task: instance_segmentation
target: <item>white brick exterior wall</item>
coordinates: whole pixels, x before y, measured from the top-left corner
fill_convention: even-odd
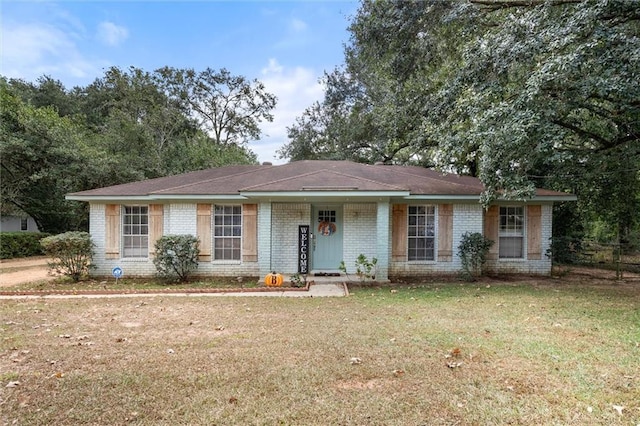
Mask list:
[[[197,223],[196,219],[197,215],[196,204],[170,204],[164,206],[164,235],[197,235]]]
[[[272,269],[278,272],[288,274],[295,274],[298,270],[298,225],[310,225],[311,211],[311,205],[306,203],[274,203],[272,206],[272,220],[271,224],[272,240]]]
[[[360,254],[364,254],[370,262],[371,258],[378,257],[377,252],[377,204],[369,203],[367,204],[345,204],[343,210],[344,231],[343,236],[343,259],[347,268],[347,272],[351,274],[356,272],[355,261]]]
[[[453,204],[453,227],[452,262],[391,262],[391,209],[389,203],[375,203],[344,203],[343,208],[343,258],[349,273],[355,273],[355,261],[359,254],[364,254],[369,260],[376,256],[379,263],[378,278],[386,279],[386,271],[381,269],[388,265],[388,274],[392,276],[402,276],[438,274],[457,274],[461,268],[460,260],[457,255],[457,249],[461,236],[466,232],[483,232],[483,208],[478,204]],[[308,203],[277,203],[263,202],[258,205],[258,262],[223,261],[200,262],[196,275],[215,276],[264,276],[272,270],[287,274],[297,273],[298,225],[305,224],[310,225],[312,204]],[[125,276],[155,275],[156,270],[151,259],[105,259],[105,204],[90,203],[90,232],[96,245],[93,275],[110,276],[112,268],[118,266],[123,269]],[[552,262],[545,254],[550,245],[552,222],[552,205],[542,205],[542,260],[498,260],[487,266],[494,272],[514,273],[549,274]],[[196,203],[175,203],[164,205],[164,234],[187,234],[196,235]],[[436,229],[438,229],[438,210],[436,206]],[[524,248],[527,245],[525,228]],[[436,237],[435,254],[438,250]]]

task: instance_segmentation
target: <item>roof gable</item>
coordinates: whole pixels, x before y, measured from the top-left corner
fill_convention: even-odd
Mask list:
[[[282,191],[286,192],[297,191],[350,191],[354,190],[363,191],[407,191],[409,187],[403,187],[361,177],[339,172],[332,170],[319,170],[307,173],[243,188],[240,190],[243,192],[273,192]]]

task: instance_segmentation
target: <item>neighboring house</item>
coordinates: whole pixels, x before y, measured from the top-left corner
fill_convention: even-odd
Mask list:
[[[478,201],[484,187],[477,178],[441,173],[420,167],[406,166],[366,165],[345,161],[300,161],[282,165],[247,165],[223,167],[69,194],[66,199],[90,202],[90,232],[97,246],[95,274],[108,274],[117,265],[130,275],[150,275],[156,273],[152,258],[155,242],[160,236],[170,234],[192,234],[200,239],[199,275],[264,276],[271,271],[285,273],[336,273],[342,260],[350,273],[355,271],[355,261],[360,254],[378,259],[376,280],[385,281],[390,276],[415,276],[458,272],[461,268],[457,247],[464,232],[480,232],[495,242],[490,252],[488,266],[494,272],[550,274],[551,261],[545,254],[550,244],[553,202],[576,200],[575,195],[540,189],[529,202],[498,201],[485,210]]]
[[[28,216],[6,215],[2,215],[0,219],[0,232],[38,232],[38,228],[36,223],[33,218]]]

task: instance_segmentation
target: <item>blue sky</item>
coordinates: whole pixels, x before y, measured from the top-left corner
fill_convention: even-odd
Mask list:
[[[262,161],[275,161],[275,152],[286,140],[286,128],[314,101],[322,98],[323,90],[317,81],[324,73],[343,63],[343,46],[348,40],[349,19],[357,10],[359,3],[352,1],[96,1],[9,1],[0,2],[0,75],[32,81],[45,74],[62,81],[68,88],[78,85],[84,86],[103,75],[105,69],[111,66],[127,67],[134,66],[150,71],[165,66],[202,70],[208,67],[215,69],[226,67],[231,73],[261,80],[278,98],[274,122],[263,124],[263,139],[249,145]]]

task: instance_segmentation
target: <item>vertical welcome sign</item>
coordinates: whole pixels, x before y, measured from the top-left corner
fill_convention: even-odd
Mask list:
[[[298,273],[303,274],[308,274],[309,262],[309,225],[299,225],[298,252]]]

